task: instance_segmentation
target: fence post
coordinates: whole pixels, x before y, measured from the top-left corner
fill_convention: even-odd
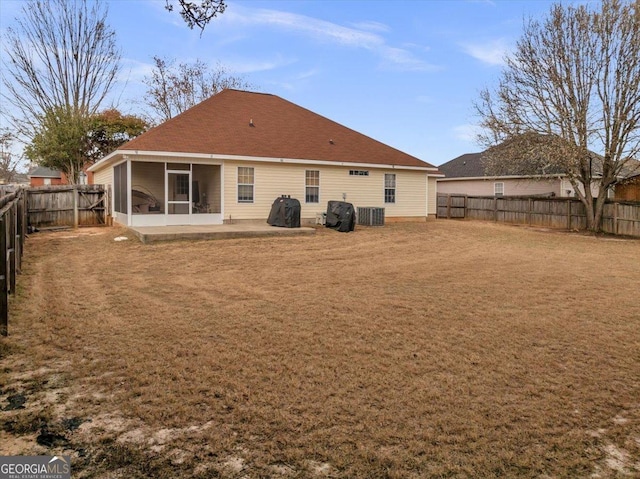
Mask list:
[[[568,200],[567,209],[567,229],[570,230],[571,230],[571,216],[572,204],[572,200],[570,199]]]
[[[614,217],[613,232],[616,236],[618,233],[618,208],[619,204],[618,202],[614,202]]]
[[[0,217],[0,254],[2,257],[0,261],[0,334],[3,336],[7,336],[8,332],[8,300],[7,277],[7,270],[6,251],[7,247],[6,240],[6,223],[5,214]]]
[[[530,198],[528,198],[528,225],[531,226],[532,224],[532,199]]]
[[[496,197],[494,197],[494,221],[498,222],[498,211],[497,204],[498,198]]]
[[[449,194],[447,194],[447,219],[450,219],[451,217],[451,195]]]
[[[78,189],[77,185],[74,184],[72,190],[73,200],[72,198],[73,206],[74,221],[73,225],[74,229],[78,228],[79,221],[78,202]]]
[[[8,220],[7,225],[7,259],[8,288],[11,294],[15,294],[16,280],[16,204],[15,200],[5,215]]]

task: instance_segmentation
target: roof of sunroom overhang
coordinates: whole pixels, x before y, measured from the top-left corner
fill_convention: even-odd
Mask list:
[[[439,174],[437,168],[421,160],[274,95],[227,89],[121,146],[118,151],[125,155],[127,151],[162,152],[175,152],[177,156],[193,154],[238,157],[297,159],[343,163],[401,166],[428,170],[430,174]]]

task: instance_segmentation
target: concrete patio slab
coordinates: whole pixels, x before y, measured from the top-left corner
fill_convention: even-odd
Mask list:
[[[238,224],[212,225],[155,226],[143,227],[128,227],[130,231],[144,243],[178,240],[208,240],[274,236],[312,235],[316,232],[315,228],[308,227],[290,228],[275,227],[267,224],[253,223],[242,223]]]

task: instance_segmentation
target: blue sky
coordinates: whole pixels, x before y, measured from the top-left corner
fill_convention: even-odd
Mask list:
[[[553,2],[545,0],[351,1],[334,0],[312,1],[227,0],[228,10],[209,24],[203,34],[188,29],[176,11],[169,13],[164,8],[165,0],[109,0],[109,24],[116,30],[122,53],[122,73],[110,99],[124,113],[138,113],[143,107],[139,101],[145,90],[142,80],[151,68],[152,57],[156,55],[189,62],[198,58],[212,65],[220,63],[251,83],[255,90],[275,94],[435,165],[441,164],[462,154],[481,150],[474,140],[474,102],[480,89],[493,84],[500,74],[504,54],[513,48],[522,31],[523,19],[530,16],[542,19]],[[0,29],[6,29],[20,12],[21,1],[1,0],[0,5]]]

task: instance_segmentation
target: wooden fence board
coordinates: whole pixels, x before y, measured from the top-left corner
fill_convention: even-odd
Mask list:
[[[0,198],[0,335],[6,336],[8,332],[8,294],[15,294],[16,284],[16,276],[21,270],[21,257],[24,250],[24,245],[26,229],[26,195],[21,188],[14,192]]]
[[[584,230],[587,224],[585,207],[579,200],[572,198],[508,197],[475,197],[471,196],[439,194],[437,215],[441,218],[462,218],[520,224],[527,224],[535,226],[561,229]],[[604,232],[615,234],[640,237],[640,203],[607,202],[604,207],[602,228]],[[456,198],[464,198],[466,205],[461,212],[462,206],[453,209],[453,197],[457,204],[461,202]]]
[[[69,226],[87,226],[104,225],[106,216],[106,195],[103,185],[77,185],[75,186],[64,186],[29,188],[28,193],[28,219],[29,225],[38,228]]]

